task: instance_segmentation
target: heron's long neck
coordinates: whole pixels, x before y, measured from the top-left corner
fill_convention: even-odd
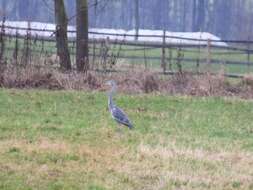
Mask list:
[[[109,107],[113,107],[114,104],[113,99],[113,95],[115,91],[115,88],[114,85],[109,93],[108,98],[108,105]]]
[[[108,97],[108,106],[111,107],[112,107],[114,103],[113,102],[112,94],[111,91]]]

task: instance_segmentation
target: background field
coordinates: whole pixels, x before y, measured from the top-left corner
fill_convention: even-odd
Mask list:
[[[126,129],[118,130],[117,125],[111,118],[107,110],[106,94],[102,92],[50,91],[39,90],[9,90],[1,89],[0,95],[0,189],[10,190],[17,189],[21,190],[34,189],[86,189],[90,190],[119,189],[236,189],[253,189],[253,173],[252,169],[253,161],[253,101],[225,98],[208,98],[174,97],[159,95],[119,95],[116,100],[119,106],[127,112],[134,124],[135,129],[131,131]]]
[[[178,71],[176,63],[180,58],[180,62],[182,65],[183,70],[195,72],[199,69],[205,71],[208,57],[213,64],[209,65],[210,71],[216,72],[222,69],[227,73],[247,74],[253,72],[253,67],[252,63],[253,61],[252,50],[247,51],[245,47],[240,50],[240,46],[234,50],[230,47],[217,48],[211,47],[209,56],[207,52],[207,47],[197,47],[178,46],[174,47],[165,47],[165,59],[167,66],[167,70],[170,70],[169,66],[171,63],[173,71]],[[157,71],[162,71],[161,65],[162,53],[162,47],[153,47],[148,44],[145,46],[137,45],[139,46],[133,46],[125,44],[121,45],[108,43],[105,48],[105,43],[99,41],[89,44],[89,49],[91,65],[92,68],[98,69],[103,67],[103,60],[105,55],[105,58],[108,70],[110,65],[117,70],[121,70],[126,66],[139,67],[153,69]],[[15,39],[15,37],[5,38],[5,57],[8,61],[12,62],[14,53],[16,50],[19,62],[27,56],[32,63],[43,66],[41,58],[44,60],[48,57],[55,56],[57,51],[56,48],[56,43],[53,41],[42,41],[34,39]],[[73,67],[75,64],[75,42],[69,42],[69,48]],[[57,60],[49,60],[56,63],[54,66],[59,67]],[[113,60],[117,65],[111,65]],[[178,57],[179,53],[182,57]]]
[[[102,38],[96,39],[90,39],[89,46],[90,70],[109,71],[132,71],[148,69],[157,72],[171,72],[189,71],[194,73],[205,72],[219,73],[221,71],[231,76],[231,74],[241,77],[243,75],[253,73],[253,66],[252,62],[253,58],[251,45],[251,41],[237,41],[233,40],[228,42],[226,46],[219,46],[215,45],[216,41],[205,42],[206,45],[201,44],[196,38],[190,43],[156,43],[147,41],[143,42],[122,40],[112,40],[117,38],[117,34],[109,36],[114,39],[108,40]],[[33,36],[28,32],[36,29],[27,30],[25,36],[22,28],[23,36],[19,34],[13,35],[3,34],[1,38],[2,42],[1,48],[4,50],[0,57],[4,63],[24,66],[25,65],[34,65],[42,67],[49,66],[56,68],[60,66],[58,57],[56,56],[57,52],[55,39],[51,37],[45,37]],[[69,39],[69,48],[72,65],[75,69],[75,63],[76,45],[74,39]],[[145,37],[149,40],[154,40],[154,37]],[[47,31],[41,30],[42,35]],[[162,62],[166,65],[164,68]],[[159,39],[163,38],[162,34]]]

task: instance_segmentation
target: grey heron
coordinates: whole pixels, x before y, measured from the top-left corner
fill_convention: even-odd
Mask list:
[[[117,107],[113,100],[113,94],[116,93],[116,82],[113,80],[109,80],[111,81],[107,81],[106,84],[111,86],[111,90],[108,93],[108,107],[113,119],[118,123],[126,126],[130,129],[134,128],[133,127],[133,126],[128,118],[128,116],[124,113],[125,112],[118,107]]]

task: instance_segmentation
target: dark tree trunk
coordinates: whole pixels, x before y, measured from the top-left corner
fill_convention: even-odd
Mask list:
[[[63,0],[54,0],[55,4],[55,13],[56,31],[56,40],[57,50],[57,54],[59,57],[60,61],[60,65],[61,69],[66,70],[70,70],[71,68],[71,62],[68,48],[67,29],[67,18],[65,9],[64,2]]]
[[[2,24],[0,34],[0,65],[2,65],[4,63],[3,60],[5,48],[5,39],[4,41],[5,33],[5,27],[4,29],[5,25],[5,17],[3,17],[3,20],[1,26]]]
[[[77,52],[76,53],[76,62],[77,70],[81,72],[86,72],[89,68],[88,49],[88,9],[87,0],[76,0],[76,10],[77,14],[76,21],[76,31],[77,29],[76,43],[77,47],[76,48]]]
[[[140,20],[139,13],[139,0],[135,0],[135,15],[134,19],[135,23],[136,39],[137,40],[138,39],[139,31],[139,25],[140,21],[139,18]]]

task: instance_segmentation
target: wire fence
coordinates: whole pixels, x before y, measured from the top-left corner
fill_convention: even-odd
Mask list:
[[[140,69],[156,71],[161,73],[168,74],[175,72],[188,72],[199,73],[208,71],[211,72],[218,72],[221,70],[229,76],[239,76],[253,72],[253,59],[251,55],[253,52],[252,45],[253,41],[219,40],[190,38],[186,37],[170,36],[165,33],[158,35],[142,35],[99,32],[89,31],[89,56],[90,69],[102,71],[131,71]],[[0,61],[1,65],[8,64],[14,64],[23,66],[28,65],[35,65],[41,67],[59,67],[59,60],[57,54],[55,34],[55,30],[7,26],[4,21],[0,26]],[[75,34],[76,30],[68,30],[69,42],[69,47],[73,68],[75,68],[75,55],[76,51]]]

